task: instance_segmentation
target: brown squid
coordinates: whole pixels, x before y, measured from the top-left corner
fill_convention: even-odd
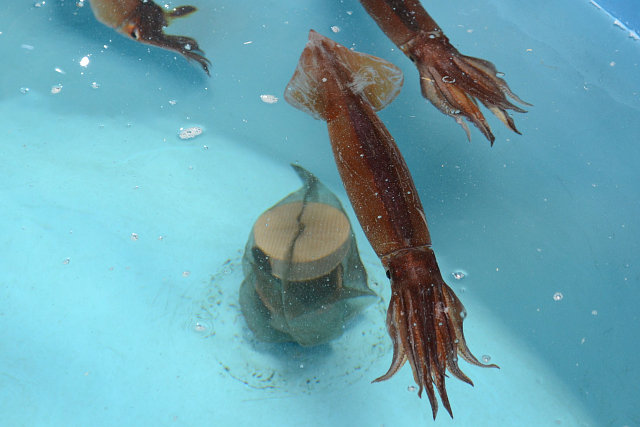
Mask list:
[[[394,348],[392,363],[387,373],[374,381],[381,381],[391,378],[409,360],[420,395],[425,388],[435,417],[438,407],[434,386],[448,412],[452,414],[445,386],[446,370],[459,379],[472,385],[472,381],[458,368],[458,354],[472,365],[485,366],[475,358],[467,347],[463,333],[464,307],[442,278],[435,257],[422,205],[407,166],[393,138],[375,113],[393,100],[398,93],[403,81],[402,73],[397,67],[379,58],[349,50],[312,30],[295,72],[285,91],[285,99],[295,107],[326,121],[336,163],[344,185],[362,228],[382,263],[391,282],[392,292],[386,323]]]
[[[419,0],[359,0],[383,31],[417,66],[420,76],[420,83],[423,96],[427,99],[443,113],[454,118],[463,128],[470,140],[470,133],[463,117],[475,125],[493,145],[495,138],[488,123],[477,105],[477,101],[481,102],[509,128],[519,134],[512,117],[508,115],[507,109],[522,113],[527,112],[510,102],[507,96],[522,104],[529,105],[514,94],[499,74],[491,62],[478,58],[462,55],[449,41],[441,29],[421,5]]]
[[[166,11],[160,6],[149,0],[89,0],[94,14],[99,21],[124,35],[142,43],[153,45],[179,53],[188,59],[197,61],[208,75],[210,62],[204,55],[196,40],[190,37],[164,34],[164,29],[172,19],[186,16],[196,11],[194,6],[180,6],[170,11]]]

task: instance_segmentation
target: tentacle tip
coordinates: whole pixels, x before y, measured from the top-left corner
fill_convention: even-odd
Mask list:
[[[445,408],[449,414],[452,419],[454,418],[453,415],[451,407],[449,405],[445,405]],[[434,415],[434,419],[435,421],[435,417]]]

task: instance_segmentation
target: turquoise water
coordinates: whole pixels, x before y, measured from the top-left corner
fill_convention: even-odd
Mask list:
[[[512,134],[493,117],[489,119],[497,139],[493,149],[474,128],[470,144],[456,124],[422,99],[414,66],[389,42],[355,0],[234,2],[194,0],[198,13],[173,23],[167,32],[195,37],[213,64],[211,78],[176,54],[129,41],[96,22],[88,5],[49,0],[37,8],[32,1],[1,1],[0,46],[4,63],[0,87],[0,200],[0,425],[435,425],[630,426],[640,424],[638,377],[640,278],[637,262],[639,253],[640,43],[612,24],[611,18],[585,1],[472,1],[422,2],[461,52],[494,61],[516,93],[535,106],[514,118],[523,136]],[[348,205],[329,147],[326,126],[289,106],[281,97],[311,28],[355,49],[387,58],[405,71],[405,85],[399,97],[379,114],[405,154],[422,199],[442,271],[467,308],[466,335],[471,351],[500,365],[500,371],[461,366],[476,384],[473,388],[454,379],[447,381],[454,421],[442,410],[434,423],[427,400],[417,398],[408,366],[387,383],[369,383],[387,370],[392,350],[383,324],[390,284],[359,227],[356,234],[371,286],[382,298],[349,326],[342,338],[316,349],[255,343],[236,304],[241,277],[240,257],[254,220],[266,209],[300,185],[288,163],[297,162],[313,172]],[[193,140],[178,139],[179,128],[201,126],[204,132]],[[259,95],[276,95],[278,102],[265,104]],[[467,275],[460,281],[450,275],[460,269]]]

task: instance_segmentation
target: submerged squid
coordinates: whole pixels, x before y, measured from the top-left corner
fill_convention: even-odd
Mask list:
[[[438,407],[434,386],[448,412],[452,414],[445,386],[446,371],[463,381],[473,385],[471,380],[458,368],[458,354],[472,365],[485,366],[476,359],[467,347],[463,333],[463,320],[466,314],[463,305],[442,278],[435,257],[422,205],[407,166],[393,138],[375,113],[393,100],[398,93],[403,81],[402,73],[397,67],[379,58],[349,50],[312,30],[295,72],[285,91],[285,99],[294,106],[326,122],[336,163],[349,198],[368,240],[379,257],[391,281],[392,293],[386,322],[393,344],[393,359],[388,372],[374,381],[388,380],[409,360],[420,395],[425,388],[435,417]]]
[[[475,125],[493,145],[495,138],[484,116],[478,107],[477,101],[481,102],[509,128],[519,134],[512,117],[508,116],[507,109],[522,113],[527,112],[509,101],[507,96],[522,104],[529,105],[514,94],[490,61],[463,55],[451,44],[438,25],[421,5],[419,0],[359,0],[383,31],[416,65],[419,71],[422,94],[426,98],[443,113],[452,117],[461,125],[470,140],[470,133],[463,117]]]
[[[196,11],[194,6],[180,6],[170,11],[166,11],[151,0],[89,0],[94,14],[99,21],[124,35],[142,43],[149,44],[177,52],[190,60],[197,61],[208,75],[210,62],[204,55],[196,40],[190,37],[164,34],[164,29],[172,19],[186,16]]]

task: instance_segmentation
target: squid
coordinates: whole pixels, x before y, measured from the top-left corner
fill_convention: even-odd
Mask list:
[[[192,6],[179,6],[170,11],[166,11],[151,0],[89,0],[93,13],[100,22],[122,34],[139,42],[156,46],[179,53],[189,60],[197,61],[209,76],[209,67],[212,63],[205,57],[196,40],[190,37],[164,34],[164,28],[169,25],[172,19],[183,17],[195,12],[196,8]]]
[[[380,259],[390,281],[392,291],[386,322],[393,345],[393,358],[388,372],[373,381],[389,380],[408,360],[421,397],[424,388],[430,402],[434,419],[438,411],[437,391],[446,410],[453,417],[445,385],[446,371],[466,383],[474,384],[458,367],[458,355],[473,365],[488,367],[477,360],[467,346],[463,332],[463,321],[466,315],[464,306],[443,279],[436,260],[423,208],[407,165],[393,138],[375,113],[391,102],[399,92],[403,82],[402,71],[383,59],[350,50],[311,30],[295,71],[285,90],[285,98],[288,103],[318,119],[326,121],[335,161],[347,193],[359,221],[370,243]]]
[[[508,97],[521,104],[530,105],[515,95],[492,63],[483,59],[462,55],[449,41],[442,30],[421,5],[419,0],[360,0],[361,4],[382,30],[417,66],[420,76],[421,94],[444,114],[452,117],[465,131],[468,139],[471,140],[469,128],[463,118],[474,124],[493,145],[495,138],[488,123],[478,106],[478,100],[486,107],[511,130],[520,134],[507,110],[525,113],[525,110],[513,104]]]

